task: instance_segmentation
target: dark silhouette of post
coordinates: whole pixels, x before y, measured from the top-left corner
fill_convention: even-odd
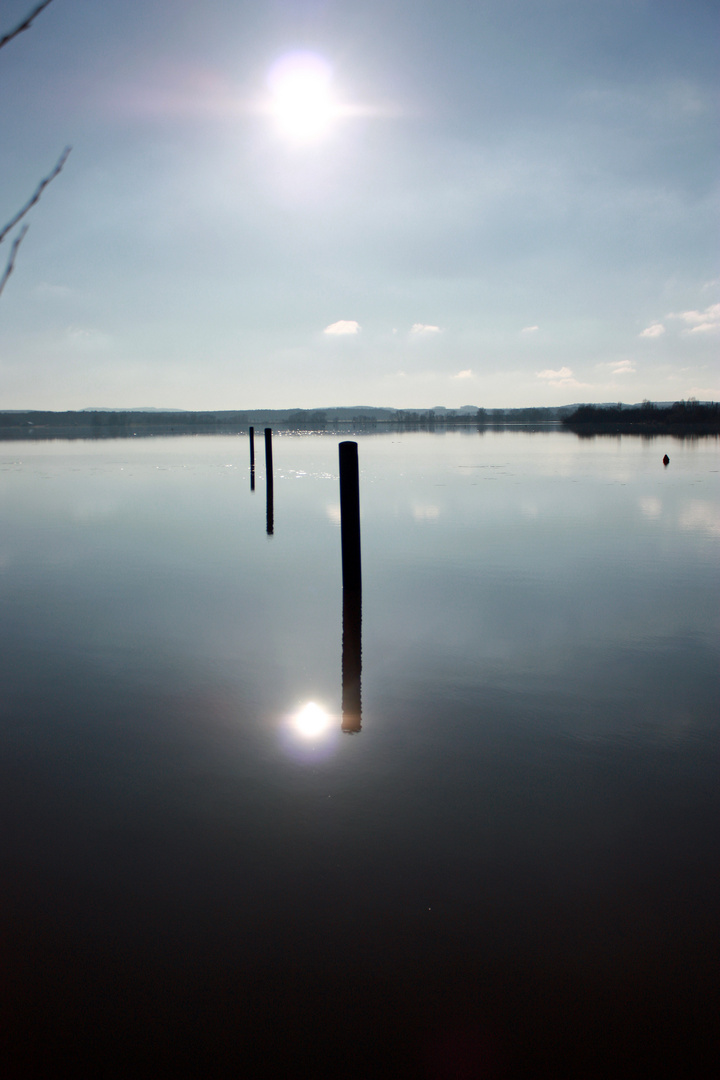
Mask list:
[[[361,729],[361,684],[362,662],[362,594],[360,589],[345,589],[343,591],[342,671],[342,720],[341,729],[343,733],[359,733]]]
[[[348,441],[339,444],[343,605],[342,668],[342,732],[347,733],[358,733],[361,729],[361,643],[362,599],[360,520],[358,450],[357,443]]]
[[[358,451],[357,443],[348,441],[339,444],[342,564],[343,589],[360,591],[361,587],[361,561]]]
[[[255,491],[255,454],[254,431],[254,427],[250,425],[249,430],[250,462],[250,483],[251,491]]]
[[[273,535],[274,531],[273,477],[272,438],[272,430],[266,427],[264,432],[265,440],[266,484],[266,530],[268,535]]]

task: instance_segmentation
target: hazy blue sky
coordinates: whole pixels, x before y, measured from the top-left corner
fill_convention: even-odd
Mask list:
[[[0,222],[8,221],[68,143],[74,147],[66,166],[28,218],[31,226],[0,304],[0,408],[115,406],[226,408],[367,404],[405,406],[513,406],[589,401],[720,397],[720,248],[718,244],[718,0],[163,0],[55,0],[29,30],[0,50]],[[7,0],[0,8],[0,33],[18,22],[35,0]],[[300,52],[295,68],[282,58]]]

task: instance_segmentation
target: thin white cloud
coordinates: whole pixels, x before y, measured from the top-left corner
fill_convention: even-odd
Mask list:
[[[704,333],[720,330],[720,322],[715,321],[713,322],[705,322],[692,327],[689,331],[689,333]]]
[[[656,338],[665,333],[665,326],[661,323],[657,323],[649,326],[642,331],[638,336],[642,338]]]
[[[467,379],[473,377],[473,373],[471,369],[466,369],[457,373],[453,378],[460,379]]]
[[[547,381],[549,386],[558,387],[578,387],[582,385],[574,378],[572,370],[565,366],[558,370],[546,369],[537,373],[537,377]]]
[[[601,108],[606,115],[615,115],[624,117],[635,116],[636,122],[646,124],[650,120],[659,120],[666,124],[670,118],[681,121],[704,114],[712,105],[708,97],[692,80],[663,78],[660,82],[654,82],[642,89],[600,85],[584,90],[578,95],[578,99],[587,103],[592,107]]]
[[[66,341],[75,349],[86,351],[105,350],[111,345],[112,339],[109,335],[92,327],[76,326],[68,326],[65,333]]]
[[[720,389],[717,387],[690,387],[686,395],[688,398],[693,397],[702,401],[717,401],[720,397]]]
[[[67,286],[52,284],[45,282],[41,282],[36,287],[36,292],[42,296],[47,296],[65,298],[71,295],[73,290]]]
[[[635,362],[630,359],[624,359],[598,363],[595,367],[604,376],[610,375],[612,377],[632,374],[636,373],[636,369]]]
[[[354,335],[358,334],[361,328],[358,322],[354,320],[341,320],[328,326],[324,329],[324,333],[330,335]]]
[[[424,335],[440,333],[440,326],[417,323],[411,327],[411,334]]]
[[[682,320],[688,327],[688,333],[705,333],[720,330],[720,302],[707,307],[704,311],[689,310],[679,313],[672,313],[667,317]]]
[[[549,380],[555,380],[559,379],[572,378],[573,374],[572,370],[567,367],[564,367],[558,370],[546,369],[537,373],[537,377]]]
[[[535,332],[539,330],[539,326],[537,324],[532,326],[527,326],[522,329],[521,333],[525,334],[529,334]]]

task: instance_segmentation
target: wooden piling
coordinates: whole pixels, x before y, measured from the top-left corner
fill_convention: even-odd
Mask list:
[[[249,430],[250,464],[250,483],[251,491],[255,491],[255,454],[254,431],[254,427],[250,425]]]
[[[343,590],[361,590],[361,561],[358,448],[356,442],[346,441],[339,444],[342,566]]]

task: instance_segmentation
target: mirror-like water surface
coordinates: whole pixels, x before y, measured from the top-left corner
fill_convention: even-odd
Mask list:
[[[272,535],[268,535],[264,457],[257,442],[255,491],[251,491],[247,438],[215,437],[0,445],[2,923],[10,1058],[19,1075],[51,1075],[59,1060],[107,1077],[172,1065],[178,1075],[357,1076],[676,1075],[680,1060],[692,1071],[714,1050],[719,848],[720,457],[717,440],[578,439],[563,432],[489,431],[358,436],[362,521],[362,732],[342,733],[342,613],[337,436],[275,437]]]

